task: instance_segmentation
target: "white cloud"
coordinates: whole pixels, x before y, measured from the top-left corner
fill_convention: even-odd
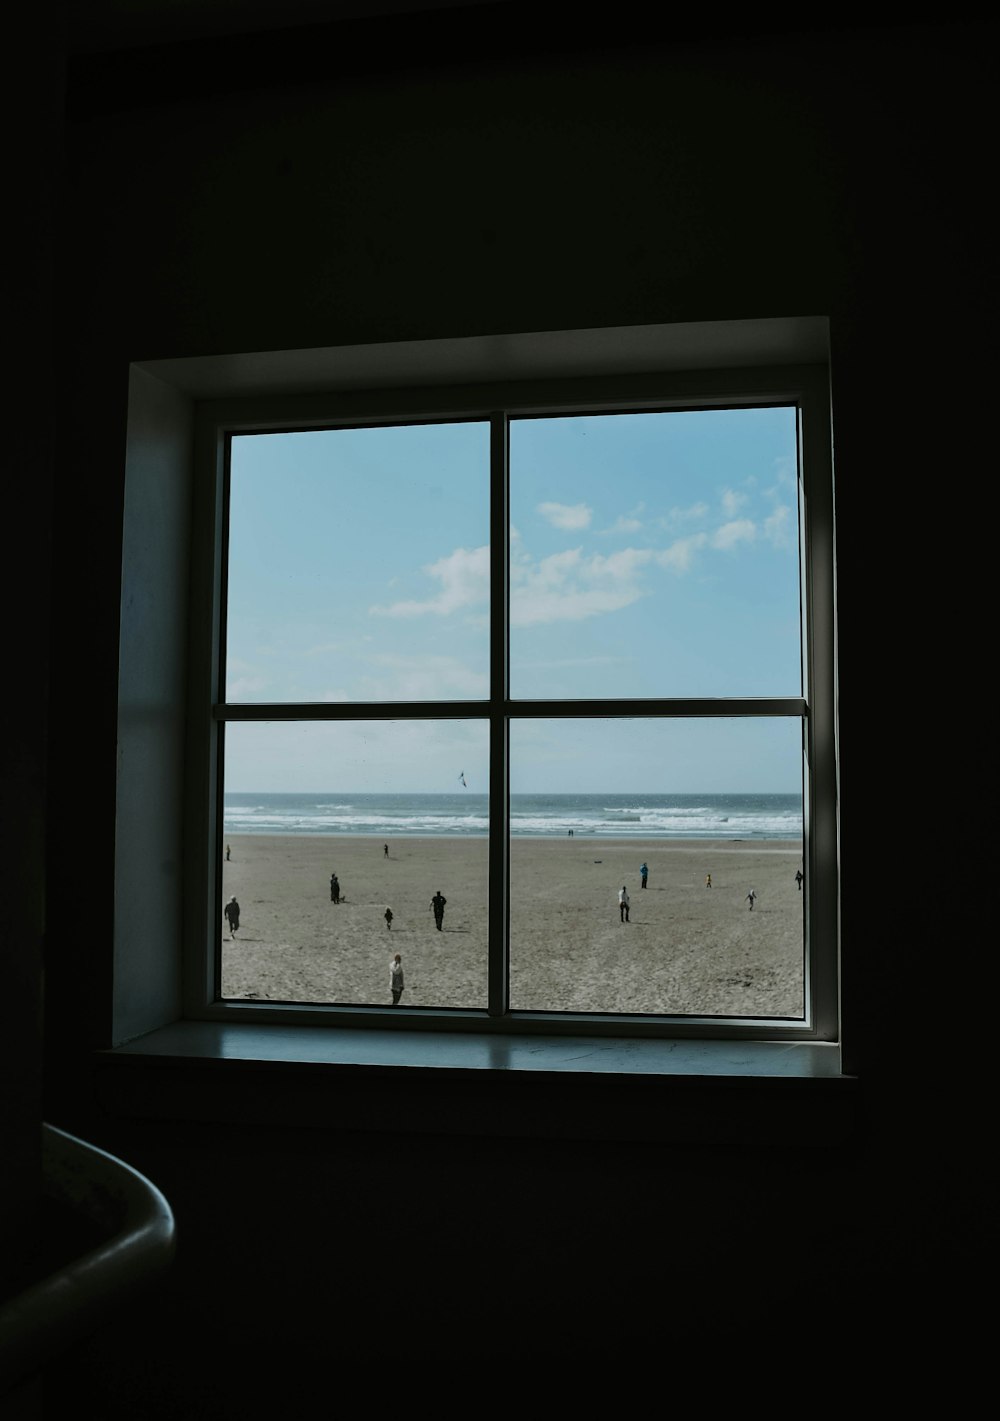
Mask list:
[[[737,514],[747,504],[747,495],[731,489],[725,489],[721,499],[724,514],[729,519],[733,519]]]
[[[547,557],[532,567],[525,559],[512,564],[511,621],[518,626],[565,621],[577,621],[619,610],[641,598],[645,593],[636,580],[639,570],[651,560],[652,554],[646,550],[625,549],[610,555],[585,558],[579,548]]]
[[[773,466],[776,483],[775,488],[781,491],[782,496],[787,496],[788,492],[797,488],[798,468],[796,459],[792,456],[778,456],[773,462]]]
[[[511,597],[511,621],[516,627],[563,621],[578,621],[620,610],[638,600],[643,594],[639,588],[627,588],[586,589],[574,588],[560,592],[530,593],[523,589],[513,590]]]
[[[764,522],[764,534],[775,547],[784,548],[791,548],[797,545],[797,531],[793,516],[793,510],[787,505],[778,505]]]
[[[669,547],[656,555],[656,560],[659,566],[667,568],[679,574],[689,571],[694,562],[695,554],[705,546],[708,540],[706,533],[699,533],[677,540]]]
[[[533,561],[516,532],[511,537],[511,619],[514,626],[577,621],[610,614],[633,604],[652,590],[641,581],[644,570],[655,566],[682,575],[691,571],[699,555],[709,549],[725,553],[758,538],[757,524],[748,518],[731,518],[712,533],[701,531],[679,538],[662,551],[629,547],[604,556],[586,553],[580,545]],[[369,608],[373,615],[404,618],[460,612],[482,622],[490,600],[490,558],[488,545],[472,550],[458,549],[422,570],[440,586],[437,595],[422,600],[412,599]],[[392,694],[402,698],[451,694],[476,698],[481,692],[478,677],[461,686],[445,669],[447,662],[414,662],[398,688],[394,685]],[[773,512],[762,530],[772,542],[792,538],[791,515],[786,507]],[[541,505],[551,518],[553,511],[589,522],[591,510],[582,505],[573,510],[562,504]],[[704,517],[709,511],[703,503],[672,513],[673,519]],[[744,502],[743,496],[729,491],[724,500],[733,509]],[[623,527],[632,520],[623,516],[615,527]],[[371,690],[373,700],[382,692]]]
[[[709,515],[710,510],[708,503],[700,502],[685,508],[672,508],[666,516],[658,520],[661,526],[667,529],[703,520]]]
[[[369,608],[370,614],[397,617],[413,617],[427,614],[444,615],[485,602],[489,593],[490,566],[489,547],[484,546],[473,550],[459,549],[423,569],[428,575],[440,583],[441,589],[437,596],[423,601],[409,600]]]
[[[652,555],[649,550],[628,548],[620,550],[605,557],[595,556],[589,560],[587,565],[589,575],[595,578],[616,580],[616,582],[634,577],[637,571],[651,561]]]
[[[754,541],[756,537],[756,527],[752,520],[743,519],[733,521],[723,525],[712,535],[711,544],[713,548],[721,550],[728,550],[741,543]]]
[[[645,510],[645,503],[641,501],[625,513],[620,515],[609,527],[603,530],[604,535],[639,532],[643,525],[643,517]]]
[[[592,519],[592,509],[583,503],[571,506],[553,502],[545,502],[537,506],[537,512],[554,526],[567,531],[580,531],[589,527]]]

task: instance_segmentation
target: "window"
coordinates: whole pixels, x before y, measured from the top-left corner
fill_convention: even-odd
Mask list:
[[[212,361],[156,361],[132,370],[123,607],[115,1037],[123,1042],[175,1021],[552,1038],[827,1043],[838,1041],[838,909],[832,476],[824,322],[781,322],[540,336]],[[189,567],[186,592],[147,601],[139,621],[133,589],[159,579]],[[389,952],[402,954],[405,987],[397,1008],[390,1003]],[[235,894],[242,910],[235,935],[222,911]],[[134,919],[138,881],[147,889],[142,933]],[[150,833],[165,871],[149,882]],[[430,900],[447,898],[439,937]],[[617,894],[624,884],[631,899],[627,923]]]
[[[682,381],[663,376],[607,383],[599,380],[405,391],[299,404],[295,419],[263,401],[201,415],[212,431],[214,500],[203,505],[216,551],[214,615],[203,684],[219,687],[204,723],[210,857],[204,1011],[247,1011],[387,1023],[390,957],[398,950],[406,984],[391,1021],[481,1028],[827,1037],[835,1016],[835,880],[815,851],[830,833],[822,760],[831,649],[828,539],[829,433],[814,372],[733,371]],[[234,929],[224,914],[234,898],[242,916]]]

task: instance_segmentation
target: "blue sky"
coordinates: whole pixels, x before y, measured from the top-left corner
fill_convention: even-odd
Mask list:
[[[800,694],[798,519],[794,410],[785,408],[516,420],[511,429],[511,692],[515,698],[775,696]],[[489,688],[489,432],[485,423],[238,436],[232,460],[226,699],[249,702],[485,698]],[[533,790],[796,790],[800,787],[799,724],[728,720],[655,726],[648,722],[515,725],[512,735],[512,789]],[[488,750],[480,724],[229,726],[226,788],[248,790],[376,789],[451,790],[459,771],[485,791]]]

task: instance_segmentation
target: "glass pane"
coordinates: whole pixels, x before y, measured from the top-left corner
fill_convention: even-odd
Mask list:
[[[390,961],[399,952],[404,981],[400,1007],[485,1008],[487,1001],[488,866],[488,727],[485,721],[412,722],[230,723],[225,727],[225,784],[222,859],[222,903],[235,899],[239,910],[235,932],[227,916],[220,924],[222,998],[286,1002],[391,1006]],[[446,900],[439,929],[432,901],[439,894]]]
[[[227,616],[226,700],[237,702],[481,699],[489,694],[489,432],[486,423],[450,424],[233,436],[231,454]]]
[[[736,720],[517,720],[511,725],[510,996],[513,1010],[803,1019],[804,1013],[804,929],[802,727],[797,718]]]
[[[511,694],[520,698],[773,696],[801,694],[799,539],[796,414],[793,407],[526,419],[512,422],[510,442],[511,570]]]

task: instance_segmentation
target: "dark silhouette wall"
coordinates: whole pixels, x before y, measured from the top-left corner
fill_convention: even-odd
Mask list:
[[[752,1340],[770,1345],[754,1383],[781,1380],[783,1347],[818,1333],[841,1368],[884,1359],[886,1316],[962,1350],[977,1338],[974,1283],[988,1247],[984,1126],[974,1085],[980,1063],[963,960],[978,932],[971,896],[959,917],[937,890],[967,878],[927,796],[948,793],[951,743],[927,708],[971,669],[940,625],[956,476],[974,478],[978,328],[986,303],[990,25],[915,24],[716,34],[692,24],[679,38],[621,27],[575,41],[531,28],[519,6],[484,6],[460,17],[409,17],[166,49],[70,57],[64,120],[52,139],[50,103],[26,109],[46,171],[58,174],[51,263],[33,259],[41,315],[51,300],[54,331],[21,304],[16,313],[46,397],[20,372],[38,442],[20,436],[11,545],[27,539],[34,566],[16,603],[27,680],[49,690],[47,714],[24,713],[26,771],[5,744],[17,824],[20,782],[47,830],[25,829],[29,868],[12,895],[25,915],[44,882],[44,1081],[29,1028],[16,1085],[23,1113],[44,1117],[126,1158],[162,1188],[178,1215],[178,1264],[148,1313],[102,1335],[47,1383],[53,1404],[88,1396],[103,1418],[304,1415],[317,1386],[331,1399],[348,1380],[417,1382],[450,1366],[545,1360],[578,1375],[603,1362],[658,1362],[664,1337],[684,1350]],[[93,1092],[92,1052],[108,1043],[113,903],[117,646],[127,371],[129,360],[531,330],[812,314],[831,317],[839,545],[845,997],[860,1063],[862,1109],[856,1133],[831,1145],[696,1145],[438,1134],[432,1097],[421,1097],[422,1131],[343,1131],[229,1120],[142,1119],[107,1109]],[[41,966],[40,930],[28,924],[14,946],[29,1016]],[[392,1370],[394,1329],[406,1364],[401,1379]]]

